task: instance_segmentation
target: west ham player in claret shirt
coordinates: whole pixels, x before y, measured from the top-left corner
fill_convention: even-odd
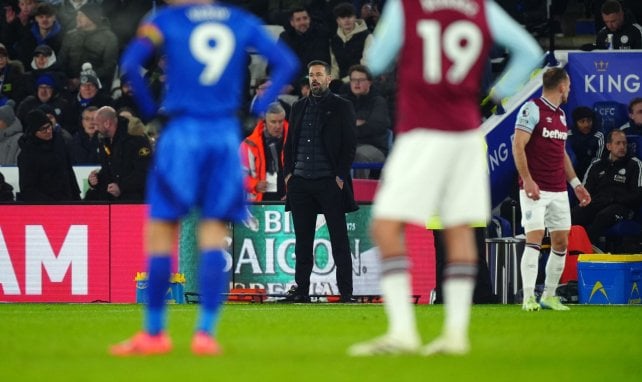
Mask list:
[[[520,206],[526,241],[521,261],[521,271],[523,291],[523,299],[522,310],[535,311],[541,308],[561,311],[570,309],[563,305],[555,294],[564,267],[571,222],[571,215],[566,182],[570,182],[582,207],[591,202],[591,196],[578,179],[565,148],[568,132],[565,113],[560,107],[567,102],[570,86],[570,78],[562,67],[554,67],[546,70],[542,77],[543,87],[542,96],[527,102],[520,109],[517,118],[513,143],[514,160],[519,174],[520,196]],[[551,238],[551,249],[546,266],[545,284],[541,299],[537,302],[534,292],[538,271],[539,255],[546,227],[549,231]]]
[[[476,249],[472,224],[487,221],[490,214],[490,201],[484,137],[478,128],[481,122],[479,107],[480,85],[489,50],[494,41],[511,51],[511,59],[500,82],[493,89],[494,98],[499,100],[515,92],[541,62],[542,52],[536,42],[494,2],[479,0],[438,1],[434,0],[388,0],[376,30],[373,45],[366,55],[367,64],[374,74],[380,74],[398,57],[397,139],[384,167],[382,180],[374,201],[372,232],[381,254],[381,285],[388,322],[388,330],[383,336],[352,346],[347,352],[354,356],[409,353],[436,354],[463,354],[469,352],[468,326],[477,266]],[[433,216],[438,216],[443,224],[447,262],[444,272],[445,320],[441,336],[422,348],[410,297],[412,293],[408,262],[403,237],[405,223],[423,225]]]

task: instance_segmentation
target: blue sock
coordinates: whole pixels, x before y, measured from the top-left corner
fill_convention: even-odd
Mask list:
[[[223,250],[219,249],[210,249],[201,253],[199,272],[200,305],[199,314],[196,330],[214,335],[219,317],[220,307],[226,298],[221,294],[226,291],[228,280],[228,276],[225,271],[226,262]]]
[[[155,335],[161,332],[165,328],[166,305],[166,295],[169,287],[169,283],[171,268],[171,257],[167,256],[151,255],[149,259],[148,270],[148,304],[146,305],[145,326],[145,331],[151,335]]]

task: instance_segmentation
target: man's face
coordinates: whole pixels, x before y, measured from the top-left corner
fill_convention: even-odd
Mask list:
[[[27,15],[31,13],[35,7],[36,5],[36,1],[34,0],[20,0],[18,4],[19,7],[22,13]]]
[[[36,131],[35,136],[40,139],[43,140],[47,141],[52,139],[53,137],[53,123],[49,122],[42,126]]]
[[[77,28],[80,30],[92,30],[96,28],[96,25],[83,13],[79,11],[80,12],[77,12],[76,18]]]
[[[607,143],[607,150],[609,151],[611,159],[614,160],[621,159],[625,157],[627,152],[627,143],[626,134],[619,132],[614,133],[611,139],[611,142]]]
[[[49,59],[49,57],[43,54],[40,54],[40,53],[35,56],[34,57],[34,61],[38,69],[45,69],[47,66]]]
[[[97,93],[97,86],[92,83],[88,82],[80,85],[79,92],[80,94],[83,99],[89,99],[94,97]]]
[[[583,134],[587,134],[591,132],[593,124],[593,119],[588,117],[587,118],[583,118],[577,121],[577,129]]]
[[[623,24],[624,20],[624,12],[616,12],[616,13],[605,15],[607,14],[602,14],[602,18],[604,23],[606,27],[609,31],[614,32],[620,29]]]
[[[49,30],[54,24],[56,19],[55,15],[36,15],[35,19],[40,29]]]
[[[96,112],[95,110],[93,111],[84,111],[83,110],[81,123],[84,131],[90,136],[94,135],[97,129],[97,127],[94,119],[95,117]]]
[[[562,95],[561,104],[563,104],[567,103],[570,91],[571,85],[570,79],[568,78],[560,84]]]
[[[302,33],[306,33],[310,26],[310,19],[307,11],[303,11],[299,12],[294,12],[290,20],[291,25],[297,32]]]
[[[337,17],[336,20],[337,24],[343,32],[347,34],[353,30],[354,30],[356,21],[356,16],[352,15],[353,16],[343,17]]]
[[[39,85],[37,89],[37,96],[40,101],[45,103],[49,101],[52,97],[53,93],[53,89],[51,86],[45,85]]]
[[[314,65],[309,68],[309,80],[311,93],[314,95],[318,95],[321,94],[327,90],[331,81],[331,75],[326,72],[325,66],[321,65]]]
[[[368,94],[371,86],[371,81],[368,80],[366,73],[361,72],[357,71],[353,71],[350,75],[350,85],[351,91],[355,96],[360,96]]]
[[[634,122],[634,124],[638,126],[642,126],[642,102],[638,102],[632,106],[632,110],[629,114],[630,119]]]
[[[283,136],[285,115],[284,113],[280,113],[276,114],[267,113],[265,119],[265,124],[268,134],[272,137],[276,138],[280,138]]]

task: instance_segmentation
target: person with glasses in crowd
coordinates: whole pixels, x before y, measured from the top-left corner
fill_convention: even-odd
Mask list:
[[[70,153],[60,133],[54,131],[54,127],[44,111],[38,108],[27,114],[26,120],[25,133],[19,142],[21,151],[18,157],[19,182],[20,190],[17,200],[27,202],[64,202],[80,200],[80,190],[72,166]]]

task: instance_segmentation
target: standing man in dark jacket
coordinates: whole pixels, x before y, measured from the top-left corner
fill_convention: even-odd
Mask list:
[[[94,117],[98,130],[103,137],[103,141],[99,146],[99,156],[101,163],[101,169],[91,173],[88,179],[91,188],[87,193],[85,200],[99,200],[137,202],[143,202],[145,194],[145,186],[151,155],[151,147],[149,141],[146,137],[128,134],[128,119],[119,116],[112,107],[106,106],[99,108]]]
[[[311,95],[296,102],[292,108],[290,120],[291,124],[286,141],[284,171],[287,189],[286,210],[291,210],[296,238],[295,250],[296,254],[295,279],[297,286],[290,290],[288,300],[294,302],[309,302],[310,277],[314,264],[313,243],[318,212],[324,214],[329,231],[333,258],[336,265],[336,275],[341,301],[349,303],[352,299],[352,261],[347,231],[345,213],[357,210],[349,171],[355,155],[356,146],[354,110],[350,102],[330,92],[329,88],[331,68],[327,62],[319,61],[311,61],[308,66]]]
[[[608,135],[606,147],[609,153],[607,157],[594,161],[588,168],[583,181],[586,189],[592,194],[592,202],[584,207],[575,207],[572,212],[572,223],[584,226],[592,243],[597,244],[600,237],[605,230],[619,221],[625,219],[630,219],[642,204],[642,161],[627,154],[627,140],[624,132],[616,129],[611,131]]]
[[[54,132],[53,125],[43,111],[39,109],[35,109],[28,114],[26,120],[26,129],[25,134],[20,140],[21,151],[18,157],[19,180],[20,188],[19,201],[34,202],[69,201],[80,200],[80,190],[78,186],[71,162],[70,154],[60,133]]]

